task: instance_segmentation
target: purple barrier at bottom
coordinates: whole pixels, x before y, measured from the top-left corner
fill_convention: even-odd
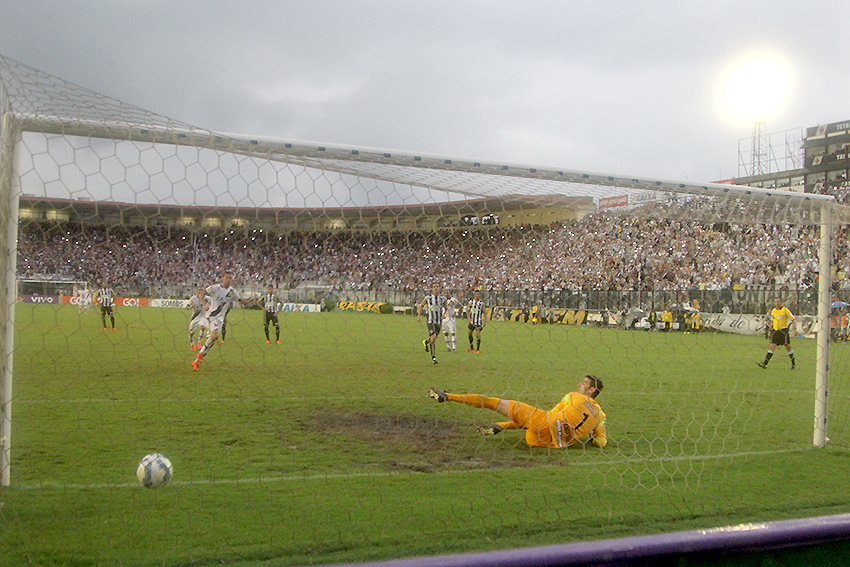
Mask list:
[[[621,564],[640,559],[669,557],[695,553],[711,553],[760,552],[850,539],[850,513],[804,519],[739,525],[702,530],[686,531],[644,536],[489,552],[437,556],[356,564],[360,567],[451,567],[571,567],[591,565],[600,566]]]

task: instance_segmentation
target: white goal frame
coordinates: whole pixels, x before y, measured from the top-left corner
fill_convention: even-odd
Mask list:
[[[194,147],[394,184],[426,189],[434,194],[472,198],[511,198],[522,196],[544,200],[554,196],[603,198],[651,191],[727,201],[750,222],[797,222],[820,226],[820,269],[817,332],[817,364],[815,381],[814,446],[823,447],[826,442],[831,260],[833,224],[850,224],[850,208],[835,203],[834,197],[720,184],[656,179],[430,155],[372,148],[359,148],[310,142],[267,139],[244,135],[218,133],[187,125],[104,96],[43,73],[0,55],[0,248],[5,249],[0,265],[5,277],[0,313],[5,327],[0,348],[4,354],[0,392],[0,485],[9,486],[12,454],[13,357],[18,211],[21,186],[16,169],[17,155],[25,132]]]

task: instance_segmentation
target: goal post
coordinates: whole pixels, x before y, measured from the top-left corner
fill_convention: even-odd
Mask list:
[[[818,281],[818,310],[817,355],[815,392],[814,425],[813,444],[819,448],[826,446],[827,436],[829,367],[831,294],[832,282],[832,253],[833,231],[831,203],[825,202],[822,209],[820,226],[819,267],[820,277]]]
[[[5,324],[0,349],[3,357],[2,372],[2,385],[0,385],[0,486],[9,486],[11,476],[13,360],[16,289],[17,227],[18,198],[13,189],[13,183],[15,151],[18,134],[14,125],[15,121],[4,89],[0,87],[0,108],[3,112],[0,122],[0,204],[0,250],[5,251],[0,258],[0,269],[4,275],[3,297],[0,301],[0,316]]]

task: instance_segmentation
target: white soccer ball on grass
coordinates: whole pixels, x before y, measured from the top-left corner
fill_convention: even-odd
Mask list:
[[[169,482],[173,473],[173,468],[169,459],[163,455],[158,453],[154,453],[145,456],[140,462],[136,472],[138,480],[147,488],[158,488],[163,486]]]

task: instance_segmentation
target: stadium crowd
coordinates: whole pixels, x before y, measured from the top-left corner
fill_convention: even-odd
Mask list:
[[[551,225],[516,227],[489,226],[458,230],[413,232],[281,232],[243,229],[203,229],[95,224],[39,220],[21,222],[17,268],[20,278],[40,277],[111,282],[115,287],[142,291],[150,285],[187,285],[214,281],[226,266],[245,282],[290,289],[307,280],[343,290],[425,289],[436,276],[449,290],[482,286],[486,289],[519,290],[579,289],[634,290],[744,289],[754,285],[782,285],[801,290],[813,284],[817,270],[818,233],[816,228],[801,226],[715,224],[634,217],[598,212],[578,221],[559,222]],[[850,290],[850,241],[838,238],[836,285]]]

